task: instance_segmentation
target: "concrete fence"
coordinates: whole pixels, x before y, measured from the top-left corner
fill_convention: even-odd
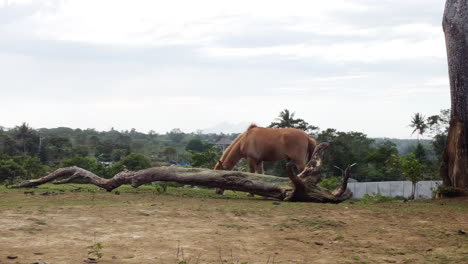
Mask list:
[[[379,193],[384,196],[396,197],[398,196],[407,198],[410,197],[412,189],[412,183],[409,181],[388,181],[386,182],[356,182],[348,183],[348,187],[353,194],[353,198],[363,198],[365,194],[371,195],[374,193]],[[438,188],[436,187],[443,182],[440,181],[421,181],[416,184],[415,199],[424,198],[432,198],[432,189]]]

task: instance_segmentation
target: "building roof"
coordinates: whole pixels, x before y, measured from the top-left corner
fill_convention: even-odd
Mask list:
[[[232,140],[222,137],[224,138],[220,138],[215,144],[220,145],[230,145],[232,142]]]

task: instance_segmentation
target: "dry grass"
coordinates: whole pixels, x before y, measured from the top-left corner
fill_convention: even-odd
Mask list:
[[[33,190],[35,195],[23,194],[24,190],[12,190],[0,188],[0,263],[30,263],[41,260],[53,263],[82,263],[87,256],[87,246],[97,242],[102,243],[103,258],[98,263],[468,263],[468,235],[457,233],[460,229],[468,231],[468,199],[408,202],[396,201],[376,204],[343,203],[338,205],[301,203],[280,203],[267,199],[246,197],[244,193],[229,193],[221,198],[213,194],[212,190],[200,189],[169,188],[166,194],[156,194],[150,185],[135,190],[127,186],[119,188],[120,196],[85,185],[59,186],[47,185]],[[17,259],[11,262],[5,258],[9,255],[18,255]]]

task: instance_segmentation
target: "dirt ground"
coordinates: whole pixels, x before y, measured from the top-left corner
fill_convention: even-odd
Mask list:
[[[101,242],[103,256],[98,263],[315,263],[468,263],[468,235],[459,230],[468,231],[468,203],[467,199],[410,202],[396,201],[374,204],[351,203],[347,202],[338,205],[277,202],[273,200],[248,198],[242,193],[229,194],[221,198],[212,198],[211,190],[171,189],[165,194],[157,194],[150,190],[120,190],[120,195],[97,190],[87,187],[74,192],[78,185],[63,190],[48,186],[34,189],[34,194],[24,193],[26,189],[16,190],[0,189],[0,263],[33,263],[41,260],[50,263],[82,263],[88,256],[88,246]],[[6,256],[18,256],[11,261]]]

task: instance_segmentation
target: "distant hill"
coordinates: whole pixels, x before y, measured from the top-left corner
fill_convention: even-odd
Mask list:
[[[226,122],[222,122],[208,128],[202,129],[202,132],[206,134],[213,134],[211,133],[218,134],[222,133],[226,134],[239,133],[244,132],[251,123],[249,122],[232,123]]]

